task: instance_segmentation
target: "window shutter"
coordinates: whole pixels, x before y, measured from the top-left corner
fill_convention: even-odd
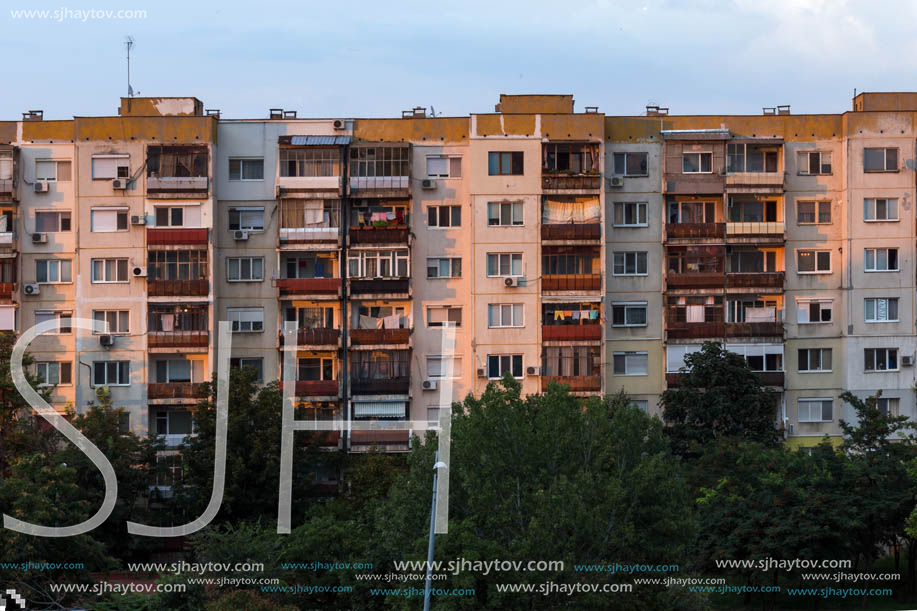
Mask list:
[[[118,159],[112,158],[101,158],[93,157],[92,162],[92,179],[112,179],[117,178]]]

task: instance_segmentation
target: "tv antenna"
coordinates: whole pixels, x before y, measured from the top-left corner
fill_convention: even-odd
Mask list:
[[[135,43],[133,37],[128,34],[125,38],[125,44],[127,55],[127,91],[128,97],[133,97],[134,93],[131,85],[130,74],[130,56],[131,50]]]

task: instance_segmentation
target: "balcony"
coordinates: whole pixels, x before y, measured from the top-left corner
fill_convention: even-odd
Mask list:
[[[541,240],[601,240],[601,225],[598,223],[568,223],[566,224],[543,224],[541,227]]]
[[[351,226],[349,234],[350,244],[355,245],[380,244],[396,244],[403,245],[408,243],[409,237],[409,230],[407,226],[384,227],[358,226]]]
[[[726,324],[726,337],[783,337],[783,322],[732,322]]]
[[[760,288],[783,289],[785,272],[753,272],[751,273],[726,273],[726,284],[727,288]]]
[[[147,241],[148,245],[206,245],[208,242],[208,228],[147,228]]]
[[[601,291],[601,274],[564,274],[562,275],[545,275],[542,279],[542,291]]]
[[[16,232],[6,231],[4,232],[0,232],[0,252],[14,252],[17,248],[17,239]]]
[[[302,294],[327,295],[335,296],[339,295],[342,284],[341,278],[284,278],[275,280],[278,289],[281,295]]]
[[[584,325],[542,325],[542,341],[593,341],[602,339],[602,325],[598,324],[588,324]]]
[[[410,383],[409,376],[398,376],[400,377],[380,378],[351,378],[351,393],[355,395],[359,394],[364,395],[368,394],[377,395],[397,394],[402,395],[409,393]]]
[[[785,241],[785,224],[782,222],[730,222],[726,224],[726,237],[736,241],[749,242],[761,242],[759,241],[772,242],[774,241],[781,242]],[[740,238],[749,238],[749,240],[740,240]]]
[[[16,283],[8,282],[0,283],[0,299],[8,300],[11,299],[16,289]]]
[[[696,323],[674,322],[666,324],[666,330],[668,339],[684,339],[707,338],[723,338],[725,335],[725,325],[721,322],[702,322]]]
[[[408,294],[410,290],[410,282],[409,278],[384,278],[380,279],[351,279],[349,283],[350,291],[350,295],[373,295]]]
[[[725,235],[726,223],[666,223],[666,239],[723,239]]]
[[[666,278],[666,282],[667,288],[672,289],[715,288],[723,288],[725,279],[724,274],[720,272],[708,273],[701,273],[685,274],[668,272]]]
[[[146,183],[148,197],[169,199],[174,198],[198,198],[207,197],[209,186],[209,178],[205,176],[195,177],[166,177],[148,176]]]
[[[542,173],[542,187],[543,191],[568,193],[579,192],[597,192],[601,190],[602,178],[600,174],[573,174],[551,173],[548,174]]]
[[[208,296],[209,290],[209,282],[205,279],[197,280],[149,280],[147,284],[147,293],[149,297],[204,297]]]
[[[412,329],[408,328],[403,329],[353,329],[350,334],[351,345],[384,345],[386,344],[399,345],[409,344]]]
[[[297,330],[297,346],[338,346],[340,338],[340,330],[327,328],[302,328]],[[284,336],[282,330],[279,334],[279,344],[282,348],[284,344]]]
[[[297,380],[295,383],[295,391],[296,396],[338,396],[339,392],[339,384],[337,380]]]
[[[15,184],[12,179],[6,178],[8,179],[0,179],[0,201],[15,201]]]
[[[542,391],[545,391],[550,383],[555,383],[568,386],[571,392],[601,392],[602,378],[599,374],[594,376],[546,376],[542,377]]]
[[[367,451],[373,446],[384,446],[388,449],[399,450],[405,450],[409,449],[411,437],[411,430],[352,430],[350,433],[350,446],[351,451]]]
[[[351,176],[349,183],[350,192],[356,194],[366,197],[410,197],[410,180],[409,176]]]
[[[156,382],[147,384],[147,393],[149,399],[179,399],[196,398],[199,394],[202,384],[189,382]]]
[[[209,332],[205,330],[199,330],[197,331],[150,331],[147,336],[149,348],[201,348],[206,349],[209,344]]]
[[[731,192],[746,193],[778,193],[783,192],[785,181],[785,172],[736,172],[734,173],[727,173],[725,179],[726,188]]]

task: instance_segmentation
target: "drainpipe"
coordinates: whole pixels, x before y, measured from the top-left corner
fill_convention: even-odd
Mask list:
[[[347,265],[350,211],[349,200],[349,145],[340,145],[342,190],[340,212],[340,230],[341,243],[339,267],[342,281],[342,289],[340,302],[341,334],[341,373],[342,403],[347,415],[347,421],[350,421],[349,390],[349,307],[347,276]],[[349,445],[349,431],[343,444],[344,450]]]

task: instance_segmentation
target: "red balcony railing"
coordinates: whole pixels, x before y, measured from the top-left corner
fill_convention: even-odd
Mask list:
[[[297,330],[297,346],[314,345],[337,345],[340,337],[340,330],[336,329],[322,328],[305,328]],[[283,346],[284,342],[284,336],[282,330],[279,334],[280,345]]]
[[[0,298],[11,298],[15,290],[16,284],[9,282],[0,283]]]
[[[350,291],[352,295],[381,294],[404,293],[409,292],[409,278],[393,278],[391,279],[376,279],[368,280],[356,279],[350,280]]]
[[[541,227],[541,240],[597,240],[601,238],[601,225],[597,223],[570,223],[568,224],[543,224]]]
[[[209,332],[201,330],[202,331],[150,331],[148,334],[148,345],[152,348],[170,348],[193,347],[207,347],[209,344]]]
[[[197,397],[202,386],[202,383],[182,382],[163,382],[158,383],[149,383],[147,387],[148,399],[166,399],[189,398]]]
[[[371,227],[350,227],[350,241],[352,245],[365,244],[385,244],[390,243],[405,244],[408,242],[409,230],[407,226],[402,227],[387,227],[383,228]]]
[[[406,344],[410,341],[410,337],[412,329],[407,328],[403,329],[353,329],[351,332],[351,345],[357,345],[401,344]]]
[[[335,380],[300,380],[295,382],[295,394],[298,396],[334,396],[338,395],[339,389],[339,383]]]
[[[282,294],[337,294],[341,288],[342,282],[340,278],[286,278],[286,279],[276,279],[276,285]]]
[[[783,336],[783,322],[742,322],[740,323],[727,323],[725,329],[727,337],[738,337]]]
[[[160,296],[169,297],[192,296],[207,296],[209,291],[209,282],[205,279],[198,280],[150,280],[147,284],[147,290],[148,296],[156,297]]]
[[[785,272],[761,272],[759,273],[728,273],[726,277],[727,288],[783,288]]]
[[[543,341],[554,340],[602,340],[602,326],[598,324],[586,324],[582,325],[542,325],[542,337]]]
[[[568,386],[571,391],[576,392],[601,391],[602,380],[600,375],[592,376],[546,376],[542,377],[542,390],[546,390],[551,382]]]
[[[208,243],[208,228],[147,228],[147,241],[148,245],[175,245],[204,244]]]
[[[596,291],[601,289],[601,274],[568,274],[566,275],[545,275],[542,279],[542,290]]]
[[[673,339],[712,338],[722,338],[725,334],[725,325],[721,322],[711,322],[689,323],[677,322],[679,323],[667,323],[666,328],[668,338]]]
[[[698,238],[725,238],[725,223],[666,223],[666,238],[671,239]]]
[[[601,190],[601,175],[597,174],[567,175],[569,174],[542,174],[542,188],[548,190],[558,189],[559,190]]]
[[[670,272],[667,274],[666,283],[669,288],[723,288],[725,280],[723,273],[712,273],[674,274]]]

